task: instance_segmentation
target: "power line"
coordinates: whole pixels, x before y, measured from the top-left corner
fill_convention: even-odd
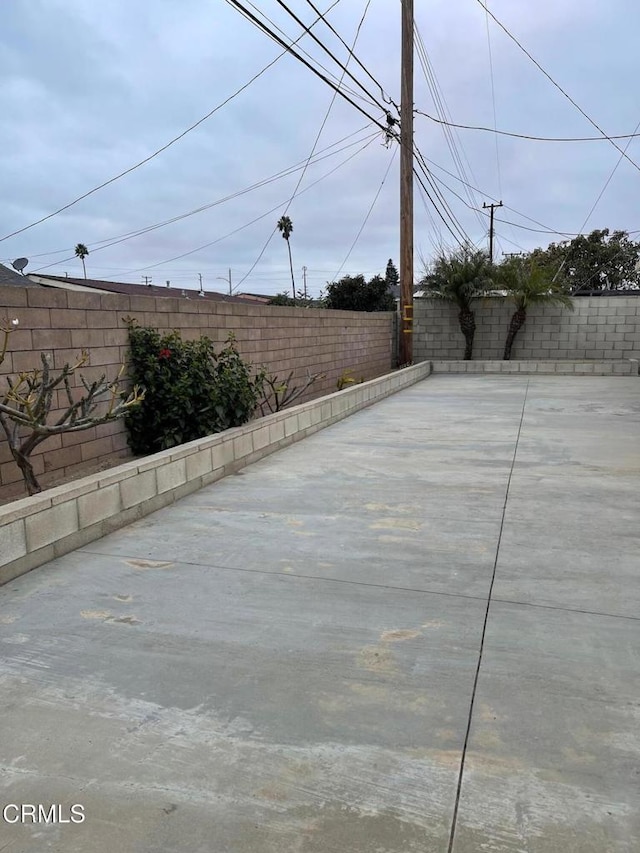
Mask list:
[[[488,50],[492,99],[494,126],[494,132],[497,127],[497,121],[493,62],[490,33],[488,9],[487,8],[486,21],[486,29]],[[502,196],[502,187],[500,161],[498,135],[494,134],[498,183],[499,194]]]
[[[439,116],[446,119],[449,111],[434,68],[430,60],[422,36],[414,22],[416,52],[436,110]],[[456,169],[461,178],[468,180],[468,176],[458,148],[460,148],[473,176],[473,172],[467,156],[458,136],[457,142],[453,132],[447,125],[442,126],[444,137]],[[479,204],[465,185],[465,191],[470,202],[477,208]],[[482,219],[476,212],[476,217],[481,227],[485,227]]]
[[[459,129],[479,131],[515,138],[533,141],[560,143],[593,142],[604,142],[612,140],[623,140],[636,138],[640,137],[640,133],[613,135],[606,137],[599,136],[595,137],[551,137],[530,135],[519,133],[501,130],[483,126],[461,124],[443,120],[416,108],[415,112],[435,123]]]
[[[308,159],[278,173],[224,197],[161,222],[150,225],[137,230],[103,240],[90,246],[92,254],[115,245],[146,234],[158,229],[190,217],[237,198],[282,179],[309,165]],[[312,161],[315,165],[365,141],[371,141],[379,135],[377,131],[363,138],[358,139],[333,151],[330,150],[351,137],[360,135],[368,127],[364,126],[357,131],[344,137],[321,151],[322,156],[317,157]],[[75,259],[75,254],[62,260],[51,263],[34,270],[34,272],[67,262]],[[65,249],[54,252],[43,253],[31,257],[40,257],[73,250]]]
[[[626,154],[626,152],[604,131],[550,75],[519,41],[507,28],[488,8],[482,0],[476,0],[479,4],[492,19],[534,64],[544,75],[583,116],[606,139],[640,172],[640,166]]]
[[[633,139],[629,139],[623,151],[617,160],[615,165],[608,177],[603,187],[592,206],[580,230],[583,232],[588,221],[591,217],[601,199],[609,185],[622,161]],[[636,132],[640,127],[640,121],[636,126]]]
[[[538,225],[544,230],[539,233],[548,233],[557,235],[563,237],[578,236],[578,232],[564,232],[551,228],[531,217],[506,204],[505,203],[504,207],[522,217]],[[440,170],[457,181],[464,184],[463,180],[446,169],[428,158],[424,158],[426,162]],[[489,193],[484,192],[473,186],[471,186],[472,189],[490,198],[494,201],[498,201]],[[518,225],[498,218],[499,221],[515,225],[526,230],[536,231],[536,229],[528,229],[524,226]]]
[[[0,238],[0,242],[24,232],[50,219],[73,206],[84,199],[136,170],[152,160],[207,120],[246,89],[285,55],[291,49],[282,42],[285,49],[273,60],[241,87],[192,125],[147,157],[120,173],[90,190],[51,213],[30,224]],[[296,44],[307,32],[300,35],[292,44]],[[327,12],[341,1],[336,0]],[[318,18],[311,26],[318,22]]]
[[[382,99],[388,103],[393,104],[397,111],[399,111],[398,107],[385,92],[382,86],[353,52],[353,49],[349,47],[345,41],[325,17],[326,13],[322,14],[312,0],[305,0],[313,10],[323,21],[342,44],[348,50],[350,55],[380,90]]]
[[[341,63],[332,51],[313,33],[309,32],[310,37],[325,51],[351,80],[371,99],[372,103],[384,111],[385,109],[362,83],[349,71],[347,67],[349,60],[353,55],[353,47],[352,47],[346,64]],[[303,21],[281,0],[275,0],[300,26],[307,30],[307,28]],[[365,12],[365,16],[369,5],[368,3]],[[327,23],[323,16],[324,23]]]
[[[373,117],[331,82],[328,77],[321,73],[283,41],[280,37],[262,22],[237,0],[225,0],[225,2],[235,8],[259,29],[283,47],[295,58],[309,69],[314,74],[321,79],[356,109],[364,115],[373,123],[386,133],[389,131],[385,126]]]
[[[288,202],[282,216],[286,215],[291,205],[297,194],[313,154],[328,120],[337,96],[339,89],[335,89],[330,102],[314,142],[306,164],[299,178],[295,188]],[[347,64],[344,66],[340,80],[338,85],[341,85],[347,70],[347,66],[352,55],[359,36],[370,5],[371,0],[367,0],[366,4],[355,34]],[[278,226],[276,225],[269,235],[258,256],[252,266],[236,286],[237,289],[251,274],[263,256],[275,234]],[[295,301],[295,291],[291,294]]]
[[[337,83],[339,79],[336,74],[320,62],[316,57],[300,46],[298,50],[313,62]],[[276,30],[287,39],[289,39],[288,35],[279,25],[266,15],[266,13],[258,8],[254,3],[247,0],[248,5],[261,15]],[[371,100],[345,84],[339,82],[338,84],[353,97],[360,99],[368,105],[371,105]],[[317,20],[324,19],[324,15],[319,14]]]
[[[363,222],[357,233],[355,238],[337,273],[335,275],[332,280],[335,281],[341,273],[358,241],[368,221],[378,199],[388,175],[396,155],[398,149],[394,147],[390,160],[383,177],[371,204],[366,214]]]
[[[589,211],[581,227],[580,232],[584,232],[586,225],[604,194],[615,174],[633,139],[629,139],[621,155],[617,160],[613,169],[610,173],[605,183]],[[554,276],[553,280],[554,282],[563,268],[566,262],[566,256],[560,264]],[[578,291],[584,288],[585,283],[578,288]],[[640,121],[636,126],[636,131],[640,126]],[[587,283],[591,281],[592,276]]]
[[[284,202],[280,203],[264,213],[221,237],[174,257],[144,267],[131,270],[128,272],[131,274],[158,267],[186,257],[217,244],[233,236],[241,231],[281,209]],[[299,195],[306,192],[319,183],[333,174],[353,159],[371,145],[374,140],[373,138],[366,141],[364,145],[332,169],[300,191]]]
[[[414,148],[419,167],[430,186],[433,192],[438,198],[451,222],[458,232],[460,236],[456,236],[443,215],[439,207],[432,197],[419,176],[416,171],[415,173],[429,199],[437,212],[456,241],[462,246],[472,242],[469,236],[453,212],[448,203],[435,183],[427,164],[426,160],[416,144]]]

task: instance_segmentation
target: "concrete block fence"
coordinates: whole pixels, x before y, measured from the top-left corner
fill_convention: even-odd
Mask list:
[[[91,382],[104,373],[113,377],[127,357],[128,337],[123,318],[130,315],[143,325],[166,331],[178,329],[186,340],[206,335],[219,347],[231,331],[235,334],[239,351],[243,357],[256,366],[264,365],[282,379],[294,371],[294,384],[305,380],[307,372],[325,374],[307,393],[306,400],[335,391],[337,379],[348,369],[356,379],[370,379],[388,372],[394,367],[394,313],[349,312],[145,296],[92,293],[33,287],[0,287],[0,317],[18,318],[20,325],[10,338],[10,348],[0,371],[0,389],[4,383],[3,376],[40,366],[40,352],[48,352],[55,368],[75,359],[82,350],[88,350],[90,362],[81,372]],[[32,456],[35,472],[43,486],[63,477],[78,476],[114,460],[130,458],[124,424],[120,421],[81,432],[57,436],[42,444]],[[0,501],[24,495],[24,488],[19,470],[12,459],[7,443],[0,435]]]
[[[573,300],[574,311],[558,306],[533,305],[528,309],[526,323],[517,335],[512,352],[512,360],[555,361],[569,360],[620,361],[640,357],[640,296],[578,297]],[[417,298],[414,303],[414,359],[435,361],[461,359],[464,351],[464,339],[459,329],[457,309],[450,303],[440,300]],[[476,301],[475,312],[477,325],[474,346],[474,360],[501,360],[511,315],[514,309],[511,301],[502,297],[492,297]]]
[[[210,436],[140,459],[130,461],[111,469],[0,507],[0,585],[59,556],[84,545],[173,502],[190,493],[346,417],[351,414],[427,377],[432,370],[429,362],[412,366],[257,420],[243,426]]]

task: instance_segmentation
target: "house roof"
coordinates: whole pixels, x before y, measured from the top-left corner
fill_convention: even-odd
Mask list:
[[[0,264],[0,286],[32,287],[37,286],[25,276],[14,271]]]
[[[238,296],[244,299],[258,302],[267,303],[274,297],[267,294],[262,294],[243,292],[238,294]]]
[[[38,274],[32,274],[32,281],[45,286],[86,290],[93,290],[101,292],[143,296],[204,299],[211,301],[220,301],[242,303],[246,304],[246,300],[236,296],[230,296],[214,291],[203,291],[202,297],[199,290],[157,285],[148,285],[80,278]]]

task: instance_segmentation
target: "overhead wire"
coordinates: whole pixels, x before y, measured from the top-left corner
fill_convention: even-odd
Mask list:
[[[344,74],[350,78],[371,100],[373,104],[377,106],[385,113],[386,107],[378,102],[376,98],[353,73],[348,70],[349,60],[354,56],[353,51],[353,46],[350,50],[349,55],[344,65],[335,55],[314,33],[309,32],[309,36],[315,42],[325,51],[342,70]],[[282,0],[275,0],[300,26],[306,29],[306,26],[300,17]],[[322,20],[327,23],[323,15]]]
[[[330,115],[339,91],[339,87],[334,92],[315,139],[305,167],[302,172],[282,215],[286,215],[297,194],[305,175],[307,167],[314,153]],[[348,65],[356,45],[369,8],[371,0],[367,0],[365,7],[357,27],[356,32],[349,53],[346,63],[343,67],[342,74],[339,83],[341,85],[345,75],[348,71]],[[268,236],[255,261],[247,272],[236,285],[236,290],[251,275],[262,258],[278,228],[277,223]],[[295,300],[295,292],[291,294]]]
[[[350,247],[339,269],[331,281],[336,281],[347,263],[371,215],[383,188],[398,150],[397,146],[393,151],[381,182],[366,214],[364,220],[357,233],[355,238]]]
[[[440,124],[459,129],[485,132],[513,138],[540,142],[563,143],[594,142],[602,143],[611,140],[623,140],[636,138],[640,137],[640,133],[624,134],[612,135],[608,137],[599,136],[587,137],[553,137],[539,136],[507,131],[499,130],[489,127],[456,123],[449,121],[445,121],[426,112],[419,109],[414,109],[415,113],[424,117],[435,123]]]
[[[115,245],[146,234],[203,212],[268,185],[309,166],[309,158],[233,193],[171,218],[130,232],[105,239],[88,245],[92,254]],[[377,131],[338,148],[336,147],[352,137],[361,135],[363,131],[368,130],[368,126],[364,126],[322,150],[319,155],[312,161],[315,165],[365,141],[371,141],[379,136]],[[35,272],[65,263],[75,259],[75,254],[59,261],[53,262],[37,268]],[[70,248],[53,252],[43,253],[30,257],[45,257],[49,255],[74,250]]]
[[[577,236],[577,232],[560,231],[552,228],[537,220],[521,212],[509,205],[505,204],[504,208],[509,210],[521,217],[538,225],[543,229],[540,233],[549,233],[564,237],[573,236]],[[431,159],[424,157],[426,162],[463,184],[466,183],[462,179]],[[472,185],[473,189],[496,202],[498,200],[490,194],[483,191]],[[515,224],[499,218],[495,217],[497,221],[506,222],[509,224]],[[517,225],[515,226],[534,231],[537,229],[528,229],[524,226]]]
[[[131,274],[159,267],[191,255],[217,244],[235,235],[245,229],[271,215],[276,211],[281,209],[286,200],[276,205],[264,213],[241,226],[222,236],[188,251],[162,261],[139,268],[129,270],[127,274]],[[375,137],[368,140],[356,151],[352,153],[344,160],[329,171],[308,185],[299,192],[300,195],[308,191],[322,181],[329,177],[356,157],[370,146],[374,142]]]
[[[611,182],[627,151],[633,140],[629,138],[624,149],[606,180],[604,185],[601,190],[590,209],[580,229],[581,234],[584,230],[588,222]],[[556,273],[553,279],[554,282],[566,263],[566,256],[560,264]],[[593,279],[597,273],[596,271],[586,282],[580,285],[577,292],[585,288]],[[636,126],[636,132],[640,127],[640,120]]]
[[[603,196],[616,173],[627,151],[633,140],[633,137],[628,140],[623,152],[617,160],[604,185],[589,211],[581,227],[580,231],[583,232],[585,227]],[[640,120],[636,126],[636,132],[640,127]]]
[[[49,214],[0,238],[0,242],[24,232],[58,215],[93,194],[126,176],[152,160],[202,124],[245,90],[285,55],[320,19],[319,16],[314,23],[289,46],[282,42],[284,50],[249,80],[201,118],[167,143],[142,160],[111,178],[86,192]],[[341,0],[335,0],[328,11],[338,4]]]
[[[448,107],[434,68],[431,62],[418,26],[414,22],[416,52],[437,113],[445,120],[450,114]],[[466,169],[462,159],[463,155],[473,176],[473,171],[459,137],[444,122],[441,127],[455,167],[461,177],[469,182]],[[465,187],[466,194],[472,206],[478,209],[479,205],[469,188]],[[476,218],[483,230],[485,226],[483,219],[476,212]]]
[[[284,42],[280,36],[268,27],[240,3],[239,0],[225,0],[227,4],[235,8],[256,27],[262,31],[277,43],[286,48],[289,53],[333,89],[346,101],[350,104],[386,133],[387,129],[384,125],[372,116],[344,92],[334,85],[328,77],[320,72],[303,57]]]
[[[322,13],[311,0],[305,0],[313,10],[323,21],[342,44],[345,47],[349,50],[350,55],[354,60],[367,75],[370,79],[380,90],[382,99],[387,103],[392,104],[399,111],[398,105],[389,97],[380,83],[371,73],[368,69],[353,52],[352,50],[333,26],[325,17],[328,12]]]
[[[486,30],[488,51],[490,75],[492,104],[494,124],[494,131],[497,127],[497,120],[493,61],[490,32],[488,8],[486,10]],[[502,197],[502,185],[499,148],[498,135],[494,133],[498,185],[499,193]]]
[[[477,0],[478,3],[493,20],[503,31],[533,63],[562,95],[566,98],[595,129],[606,139],[640,172],[640,166],[626,154],[626,152],[593,120],[567,92],[561,85],[557,83],[554,79],[498,18],[490,11],[485,3],[481,0]]]
[[[427,163],[418,146],[414,142],[414,152],[418,166],[417,170],[414,163],[414,173],[421,184],[428,198],[452,235],[459,245],[463,246],[473,242],[455,215],[446,199],[442,194],[435,182],[428,167]],[[418,169],[429,184],[434,195],[437,196],[439,203],[435,201],[431,194],[426,188],[422,179],[418,173]],[[454,234],[453,227],[458,231],[458,235]],[[438,204],[442,205],[443,213]]]
[[[494,131],[497,129],[497,117],[495,87],[495,79],[493,61],[493,55],[490,30],[488,8],[485,14],[486,31],[490,76]],[[494,133],[497,181],[499,196],[502,201],[503,196],[502,177],[500,158],[499,134]],[[501,252],[504,254],[504,250],[497,235],[494,230],[494,237]],[[514,238],[515,234],[511,228]],[[488,5],[488,0],[484,0]]]
[[[361,100],[369,105],[372,103],[371,98],[362,94],[344,83],[344,81],[340,82],[338,76],[330,69],[319,61],[317,57],[313,56],[310,52],[299,46],[300,52],[320,68],[331,78],[347,92],[352,96]],[[267,16],[265,12],[261,10],[250,0],[246,0],[249,6],[264,17],[267,22],[283,36],[288,39],[288,34],[272,19]],[[324,15],[319,13],[317,20],[324,20]]]

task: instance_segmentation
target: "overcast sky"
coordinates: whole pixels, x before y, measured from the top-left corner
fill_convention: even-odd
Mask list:
[[[3,0],[0,34],[0,106],[2,113],[0,237],[29,225],[152,154],[220,104],[282,52],[224,0]],[[72,258],[76,242],[89,246],[88,276],[140,283],[145,274],[155,283],[197,287],[200,272],[206,288],[224,290],[228,268],[240,291],[274,293],[290,288],[286,244],[277,232],[245,281],[297,185],[300,171],[177,222],[100,250],[101,244],[220,200],[306,160],[331,102],[333,91],[293,57],[285,55],[243,92],[150,162],[50,219],[0,243],[0,259],[30,258],[29,270],[81,276],[81,262]],[[496,218],[539,229],[521,213],[563,234],[596,228],[640,230],[640,173],[623,160],[589,220],[584,221],[621,156],[609,142],[553,143],[498,137],[477,131],[459,130],[456,140],[468,181],[480,191],[467,196],[441,127],[417,114],[416,142],[424,156],[454,175],[432,166],[433,173],[470,204],[504,200]],[[339,273],[383,273],[388,258],[399,259],[398,203],[399,157],[365,116],[337,97],[316,148],[325,159],[309,168],[288,211],[294,226],[291,243],[297,285],[302,286],[302,265],[308,268],[308,288],[314,294]],[[610,135],[632,133],[640,121],[638,33],[640,29],[640,4],[635,0],[490,0],[489,8],[594,121]],[[494,126],[486,14],[476,0],[415,0],[416,22],[451,118],[460,124]],[[493,21],[489,21],[497,128],[528,135],[562,137],[598,136],[597,132]],[[371,0],[354,53],[396,104],[400,101],[400,0]],[[416,191],[416,276],[439,244],[456,245],[436,211]],[[529,249],[563,238],[497,222],[497,253]],[[478,245],[486,245],[488,221],[440,185],[463,231]],[[347,43],[352,42],[367,0],[342,0],[326,16]],[[254,5],[294,39],[302,31],[275,0],[256,0]],[[435,115],[433,99],[416,58],[415,108]],[[321,21],[312,31],[343,61],[348,53]],[[298,44],[339,77],[341,69],[306,36]],[[382,93],[354,60],[348,68],[379,102]],[[382,124],[385,116],[360,89],[355,102]],[[290,0],[289,6],[309,24],[317,17],[305,0]],[[640,141],[633,140],[626,153],[640,164]],[[347,256],[378,191],[378,199],[351,254]],[[315,0],[322,12],[331,0]]]

